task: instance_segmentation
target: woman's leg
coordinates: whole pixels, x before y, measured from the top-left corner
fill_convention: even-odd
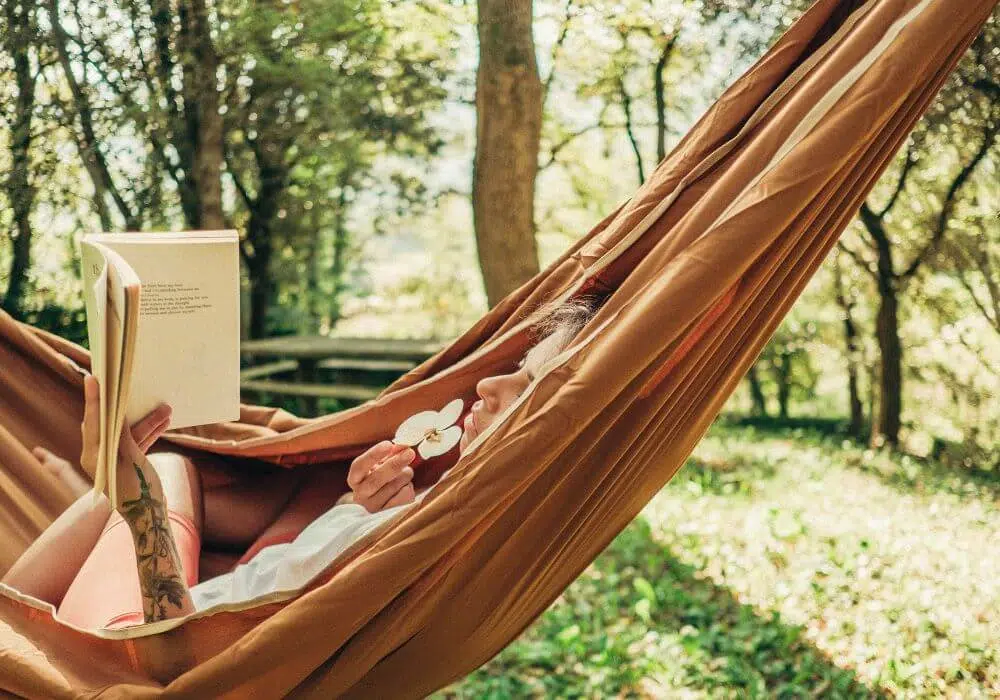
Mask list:
[[[42,447],[38,446],[32,449],[32,453],[41,464],[43,468],[55,476],[70,488],[71,492],[78,497],[91,490],[91,485],[71,463]]]
[[[97,542],[111,514],[110,502],[102,493],[96,501],[89,491],[81,496],[50,525],[27,549],[3,577],[2,582],[26,594],[48,602],[58,607],[71,583]]]
[[[148,455],[148,459],[155,469],[160,479],[166,504],[170,511],[185,516],[191,520],[199,533],[203,532],[204,515],[201,480],[198,470],[190,459],[173,452],[162,452]]]
[[[88,489],[35,540],[3,577],[2,582],[26,594],[59,606],[66,592],[97,542],[111,515],[109,500],[102,494],[96,500]],[[175,454],[162,453],[149,456],[163,484],[164,493],[169,508],[191,519],[200,532],[203,518],[200,486],[197,471],[190,462]]]
[[[335,505],[340,496],[349,490],[344,477],[343,473],[320,466],[315,467],[300,467],[294,471],[301,472],[300,482],[289,501],[254,541],[240,559],[239,563],[246,563],[263,548],[276,544],[291,542],[312,522]]]
[[[222,460],[201,454],[198,459],[209,460],[206,468],[216,474],[229,474],[202,489],[199,472],[189,456],[180,451],[162,451],[149,456],[161,477],[169,508],[187,515],[202,533],[203,541],[236,549],[248,547],[275,521],[299,487],[303,476],[299,471],[261,465],[256,472],[235,471]],[[24,593],[48,602],[58,607],[70,585],[94,547],[112,513],[107,498],[102,495],[95,501],[89,489],[53,522],[4,575],[2,582]],[[51,454],[50,460],[60,459]]]
[[[261,464],[238,470],[220,460],[198,455],[199,466],[211,472],[203,481],[204,539],[206,544],[229,550],[243,550],[255,541],[275,520],[283,511],[300,486],[303,476],[300,469],[293,470]],[[205,464],[202,459],[210,460]]]

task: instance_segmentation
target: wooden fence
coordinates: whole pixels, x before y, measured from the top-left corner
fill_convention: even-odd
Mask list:
[[[335,399],[342,405],[355,405],[375,397],[387,385],[443,348],[441,341],[362,338],[333,338],[318,336],[288,336],[259,340],[245,341],[240,348],[245,367],[241,371],[241,392],[245,402],[263,402],[271,396],[297,397],[298,401],[298,414],[311,417],[318,415],[320,399]]]

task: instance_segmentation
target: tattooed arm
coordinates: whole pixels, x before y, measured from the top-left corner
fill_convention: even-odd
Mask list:
[[[169,522],[163,490],[154,467],[143,455],[132,453],[129,465],[123,456],[118,468],[118,484],[121,502],[117,509],[128,525],[133,535],[145,621],[149,622],[183,616],[195,611],[186,583],[180,558]]]

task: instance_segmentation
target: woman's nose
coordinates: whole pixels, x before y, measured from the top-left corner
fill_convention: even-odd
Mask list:
[[[494,411],[497,397],[495,384],[493,377],[487,377],[479,381],[476,386],[476,393],[483,401],[486,409],[490,411]]]

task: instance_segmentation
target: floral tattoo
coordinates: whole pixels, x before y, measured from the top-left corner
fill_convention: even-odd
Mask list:
[[[169,524],[164,503],[151,495],[149,486],[139,465],[135,463],[134,467],[140,483],[140,494],[138,498],[123,502],[120,511],[133,533],[145,621],[150,622],[170,617],[170,605],[176,610],[182,608],[188,590],[181,574],[180,560]]]

